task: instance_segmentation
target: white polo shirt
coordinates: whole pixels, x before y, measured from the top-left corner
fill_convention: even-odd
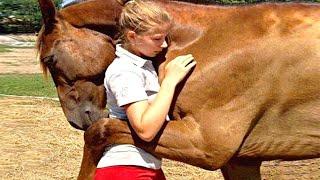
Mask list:
[[[104,85],[106,89],[107,99],[107,104],[109,111],[109,115],[111,118],[115,118],[127,120],[127,116],[123,106],[127,104],[144,100],[152,101],[161,87],[158,82],[158,77],[151,61],[147,60],[135,55],[124,49],[118,44],[116,47],[116,58],[107,69],[105,74]],[[97,166],[99,168],[117,165],[132,165],[141,166],[154,169],[158,169],[161,168],[161,160],[148,153],[142,149],[130,144],[124,144],[120,145],[114,145],[107,147],[103,156]]]
[[[133,54],[117,45],[115,53],[117,57],[115,59],[107,69],[105,74],[104,85],[106,89],[107,99],[107,104],[109,111],[109,116],[122,119],[127,119],[127,117],[124,108],[120,107],[127,104],[144,100],[152,101],[155,96],[160,88],[158,81],[158,77],[154,68],[151,61],[142,58]]]

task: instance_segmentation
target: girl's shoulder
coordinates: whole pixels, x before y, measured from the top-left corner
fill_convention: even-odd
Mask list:
[[[135,75],[143,77],[143,72],[140,71],[142,70],[133,64],[122,59],[116,58],[109,66],[106,71],[105,74],[105,78],[108,79],[112,77],[113,76],[131,76]]]
[[[124,72],[129,71],[138,72],[139,70],[139,68],[133,64],[123,59],[117,58],[108,66],[108,67],[106,71],[107,72],[115,73],[120,72]]]

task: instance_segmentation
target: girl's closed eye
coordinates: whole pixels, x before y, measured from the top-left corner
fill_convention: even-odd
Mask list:
[[[165,40],[165,37],[167,36],[163,35],[154,35],[152,38],[152,40],[156,41],[160,41]]]
[[[154,41],[161,41],[163,39],[161,38],[153,38]]]

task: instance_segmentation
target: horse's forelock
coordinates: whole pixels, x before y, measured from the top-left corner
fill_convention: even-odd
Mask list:
[[[40,63],[40,66],[45,78],[47,78],[48,72],[48,68],[47,66],[40,57],[41,57],[42,50],[43,42],[44,44],[43,40],[44,32],[44,28],[43,26],[39,32],[38,37],[36,43],[36,56]]]

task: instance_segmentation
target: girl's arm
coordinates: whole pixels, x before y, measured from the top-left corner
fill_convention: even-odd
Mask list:
[[[151,141],[156,135],[162,126],[169,111],[176,85],[181,81],[196,63],[193,59],[193,55],[186,55],[184,56],[180,56],[169,62],[165,69],[165,76],[161,84],[160,89],[153,102],[150,105],[146,100],[132,103],[124,106],[130,123],[132,127],[141,139],[145,141]]]

